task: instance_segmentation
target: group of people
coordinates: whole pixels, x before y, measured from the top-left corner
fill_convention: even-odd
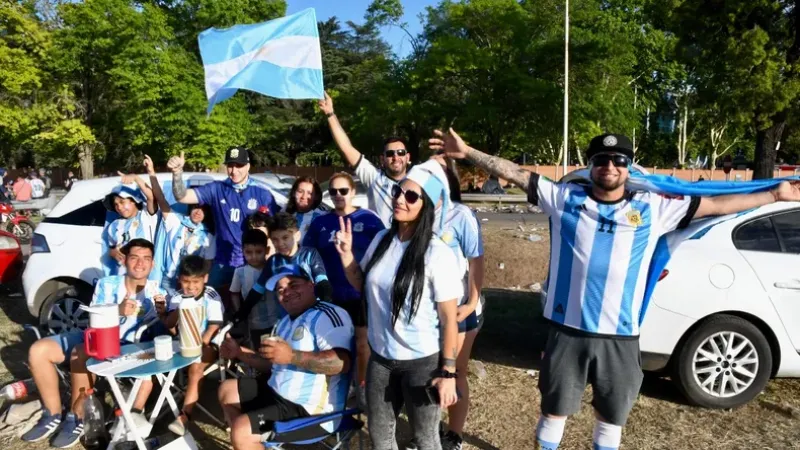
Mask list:
[[[460,449],[469,407],[468,360],[483,319],[483,243],[480,224],[473,212],[460,203],[460,187],[454,160],[465,159],[495,176],[527,189],[529,201],[551,216],[552,247],[545,316],[551,323],[539,383],[542,399],[536,438],[538,448],[557,449],[567,416],[577,412],[586,383],[594,387],[595,430],[594,449],[618,449],[624,424],[637,395],[642,377],[637,339],[644,294],[645,276],[658,237],[698,217],[733,213],[775,201],[800,200],[798,185],[785,183],[768,193],[707,198],[676,198],[625,190],[634,149],[626,136],[607,134],[593,139],[587,152],[590,168],[590,183],[557,183],[467,146],[455,131],[435,131],[429,142],[432,158],[412,166],[406,144],[399,138],[386,139],[378,168],[354,148],[336,116],[331,98],[319,102],[340,152],[367,189],[368,209],[353,206],[356,185],[352,176],[343,172],[332,175],[328,190],[334,209],[321,208],[321,185],[312,178],[297,178],[283,211],[269,192],[249,176],[250,158],[247,149],[231,148],[225,154],[228,179],[188,189],[183,178],[184,155],[169,158],[172,195],[186,210],[167,201],[149,157],[144,162],[150,181],[126,174],[103,204],[120,217],[105,228],[107,276],[97,282],[92,304],[119,304],[122,342],[175,332],[178,305],[188,298],[206,305],[202,360],[190,367],[182,414],[169,427],[174,433],[184,433],[199,395],[204,369],[219,357],[242,362],[258,375],[223,382],[217,393],[236,449],[260,448],[263,434],[277,421],[341,410],[352,393],[366,416],[374,450],[397,450],[395,423],[404,408],[414,435],[407,448]],[[75,444],[83,431],[79,410],[74,403],[62,411],[55,365],[70,360],[73,403],[92,384],[80,332],[42,338],[30,348],[30,366],[43,402],[43,418],[22,439],[36,442],[57,433],[51,444],[62,449]],[[232,333],[216,348],[210,342],[225,320],[239,324],[246,332]],[[294,442],[332,431],[336,424],[328,423],[283,437]],[[133,405],[138,422],[153,383],[144,383]],[[440,427],[443,408],[448,408],[448,426]]]
[[[5,193],[13,199],[20,202],[26,202],[32,200],[43,198],[48,196],[52,186],[52,182],[45,169],[42,168],[37,171],[31,170],[26,177],[22,175],[18,175],[15,180],[9,179],[6,183],[4,179],[8,172],[4,169],[0,169],[0,184],[4,193]]]

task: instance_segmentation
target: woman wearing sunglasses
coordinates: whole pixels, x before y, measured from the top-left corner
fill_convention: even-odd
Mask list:
[[[343,265],[335,244],[335,235],[340,229],[339,223],[340,218],[352,224],[352,251],[356,260],[361,260],[376,234],[385,229],[383,223],[377,215],[370,210],[352,206],[355,195],[355,182],[349,174],[342,172],[333,175],[329,182],[329,194],[334,206],[334,210],[315,219],[308,229],[303,240],[303,246],[316,248],[322,258],[329,279],[333,287],[332,302],[349,312],[356,330],[357,368],[356,377],[359,406],[365,407],[365,381],[369,351],[367,339],[366,318],[363,311],[360,291],[352,286],[347,279]]]
[[[412,169],[406,179],[393,189],[393,218],[391,228],[377,234],[363,258],[358,262],[352,250],[353,224],[342,219],[335,239],[349,282],[363,292],[366,304],[369,344],[372,351],[367,372],[366,387],[370,436],[374,450],[396,450],[395,427],[397,414],[405,406],[413,432],[415,442],[423,449],[441,449],[438,427],[441,411],[456,402],[457,302],[463,295],[462,277],[464,269],[448,246],[435,236],[436,206],[441,201],[445,212],[449,206],[449,191],[445,174],[437,162],[429,161]]]
[[[292,187],[288,199],[286,207],[286,212],[295,215],[298,224],[301,240],[314,219],[326,213],[320,206],[322,199],[322,191],[318,182],[312,177],[303,176],[297,178]]]

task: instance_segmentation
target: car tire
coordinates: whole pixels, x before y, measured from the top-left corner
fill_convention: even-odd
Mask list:
[[[756,397],[764,388],[769,380],[772,369],[772,354],[770,346],[765,336],[754,324],[740,317],[728,315],[719,315],[708,319],[688,335],[679,351],[674,369],[673,379],[686,397],[693,404],[707,408],[724,409],[741,406]]]
[[[80,304],[89,304],[91,297],[85,290],[74,286],[67,286],[52,293],[45,301],[40,311],[39,318],[40,327],[43,332],[48,335],[57,334],[66,332],[83,330],[88,327],[88,313],[79,309]]]

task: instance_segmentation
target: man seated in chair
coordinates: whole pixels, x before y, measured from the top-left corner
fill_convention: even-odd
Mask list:
[[[169,301],[169,312],[165,320],[166,326],[171,329],[175,328],[179,321],[179,308],[185,299],[191,299],[192,303],[203,307],[205,311],[203,320],[198,329],[202,342],[202,355],[201,360],[190,365],[188,369],[188,382],[185,393],[183,409],[181,415],[169,425],[168,429],[179,436],[184,436],[186,428],[199,397],[200,390],[206,368],[218,359],[216,350],[209,344],[223,322],[224,307],[220,296],[212,287],[205,285],[208,281],[208,265],[205,259],[198,255],[186,255],[180,263],[177,272],[180,289]]]
[[[276,325],[271,336],[262,336],[258,353],[239,345],[228,336],[223,343],[220,350],[223,359],[237,359],[267,375],[254,378],[227,380],[219,388],[219,399],[227,422],[231,428],[231,442],[236,450],[263,449],[262,435],[273,430],[273,423],[343,410],[347,398],[350,378],[349,374],[354,342],[354,327],[346,311],[330,303],[319,301],[315,295],[312,277],[298,266],[286,266],[267,281],[266,288],[277,293],[278,300],[287,313]],[[280,442],[296,442],[324,436],[333,431],[337,424],[325,423],[269,439]]]
[[[42,338],[33,344],[29,351],[29,365],[43,404],[42,417],[34,427],[22,436],[23,441],[40,442],[59,430],[57,435],[50,445],[57,448],[67,448],[76,444],[83,433],[83,405],[75,403],[82,390],[87,390],[94,384],[94,378],[85,367],[88,359],[83,346],[84,332],[79,330]],[[142,325],[151,323],[159,326],[157,309],[164,309],[166,292],[160,288],[158,280],[148,280],[153,264],[154,246],[150,241],[143,239],[133,239],[121,249],[126,269],[126,275],[114,275],[101,278],[95,287],[91,306],[108,305],[119,305],[120,325],[120,338],[122,345],[135,342],[137,332]],[[62,421],[62,407],[59,389],[59,377],[55,366],[63,363],[70,357],[71,383],[71,402]],[[148,380],[142,383],[132,409],[135,423],[141,428],[148,422],[142,412],[152,388],[152,381]],[[151,326],[141,340],[151,340],[163,327]]]

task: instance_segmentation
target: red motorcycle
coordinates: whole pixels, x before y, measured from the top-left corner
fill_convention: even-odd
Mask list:
[[[20,213],[16,211],[11,202],[5,195],[0,192],[0,230],[4,230],[12,234],[22,243],[26,244],[31,241],[34,231],[35,226],[24,213]]]

